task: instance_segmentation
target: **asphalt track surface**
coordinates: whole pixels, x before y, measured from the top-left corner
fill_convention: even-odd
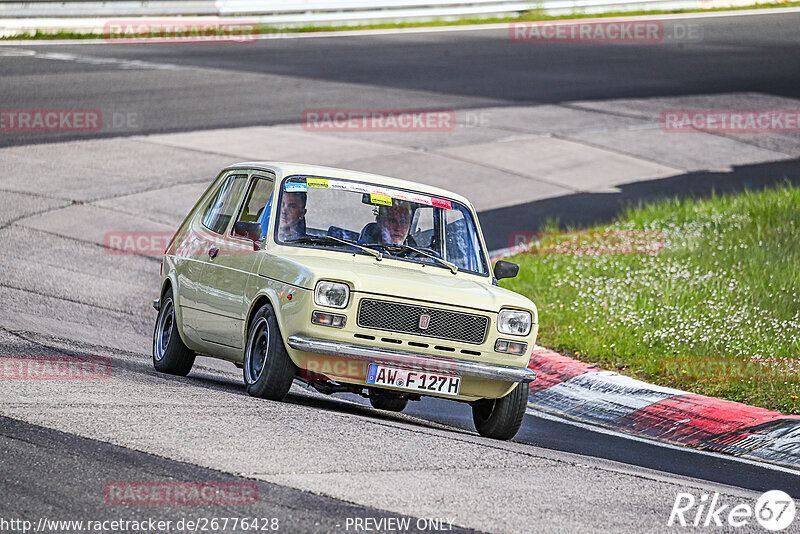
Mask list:
[[[81,517],[101,521],[117,520],[125,518],[140,520],[151,515],[147,505],[127,505],[121,514],[119,505],[109,505],[97,488],[106,486],[108,480],[193,481],[211,481],[224,483],[251,482],[229,474],[174,461],[93,440],[82,438],[3,417],[0,421],[0,446],[4,453],[4,460],[0,467],[4,499],[0,506],[3,518],[20,518],[20,511],[25,510],[25,517],[48,517],[53,520],[66,517]],[[246,509],[247,517],[274,520],[285,530],[308,532],[327,531],[344,528],[348,517],[394,518],[410,520],[413,526],[418,518],[406,518],[380,510],[356,505],[269,483],[259,482],[255,491],[259,498],[254,506],[215,506],[214,515],[220,518],[241,517],[242,509]],[[200,505],[164,506],[157,516],[158,521],[171,521],[177,526],[178,522],[210,516],[208,508]],[[471,532],[454,526],[452,532]],[[65,480],[65,473],[69,477],[66,484],[57,483]],[[80,476],[69,476],[81,472]]]
[[[143,116],[137,134],[210,128],[299,122],[303,109],[325,107],[466,108],[490,105],[508,105],[681,95],[755,92],[793,97],[800,97],[800,12],[773,15],[675,20],[664,25],[697,25],[703,37],[698,41],[656,44],[536,44],[511,41],[506,30],[388,35],[382,36],[297,39],[268,39],[245,43],[199,44],[123,44],[38,46],[24,44],[23,49],[63,55],[31,62],[2,54],[19,54],[19,49],[0,48],[2,107],[81,107],[140,112]],[[4,144],[77,137],[74,133],[3,136]],[[158,65],[168,70],[154,70],[146,64]]]
[[[675,96],[750,93],[800,98],[800,13],[676,20],[664,23],[665,34],[694,28],[700,39],[654,44],[519,43],[511,40],[507,30],[496,30],[357,37],[258,40],[249,43],[118,44],[0,47],[0,90],[3,108],[99,108],[105,115],[133,113],[136,122],[91,133],[21,133],[0,136],[0,147],[19,144],[243,126],[299,123],[304,110],[311,108],[437,108],[467,110],[491,106],[558,105],[626,98],[661,99]],[[480,214],[489,249],[503,248],[523,215],[535,227],[555,218],[565,225],[584,225],[609,220],[625,205],[666,195],[706,196],[715,191],[735,191],[768,185],[776,181],[800,179],[800,159],[736,167],[733,173],[698,172],[624,187],[618,196],[581,193],[546,202],[529,202]],[[772,103],[747,100],[745,108],[769,108]],[[34,59],[19,54],[35,53]]]
[[[526,466],[538,466],[545,481],[521,479],[521,488],[509,489],[509,498],[516,500],[521,489],[525,505],[540,512],[542,523],[529,531],[568,531],[575,528],[617,531],[663,531],[669,511],[656,486],[667,486],[667,492],[719,492],[725,499],[746,502],[750,494],[778,488],[798,497],[798,475],[717,455],[703,455],[688,449],[664,447],[656,443],[603,434],[529,414],[513,443],[476,438],[466,406],[432,399],[412,404],[402,416],[375,411],[355,396],[325,397],[296,387],[284,403],[269,403],[248,398],[235,374],[215,372],[202,358],[188,378],[168,378],[153,371],[146,354],[132,354],[41,335],[3,332],[0,356],[24,354],[31,358],[68,355],[109,357],[115,370],[108,390],[75,397],[59,385],[37,385],[14,394],[6,403],[16,418],[0,417],[0,438],[3,454],[0,464],[0,517],[59,520],[155,519],[176,522],[182,518],[241,517],[278,518],[282,532],[346,532],[347,518],[420,518],[351,502],[260,480],[258,476],[236,477],[238,469],[212,469],[172,459],[187,454],[183,449],[192,445],[203,458],[201,465],[228,453],[258,464],[260,455],[247,451],[220,451],[220,442],[264,449],[268,462],[278,460],[294,470],[293,463],[312,473],[329,462],[313,455],[346,454],[406,459],[407,451],[420,456],[418,437],[436,438],[426,446],[452,447],[470,457],[469,448],[478,446],[488,458],[500,453],[523,457]],[[257,482],[259,500],[252,506],[120,505],[104,501],[104,486],[121,481]],[[243,434],[229,441],[219,436],[244,421],[234,413],[221,415],[220,409],[231,410],[231,397],[241,406],[263,410],[259,417],[282,420],[286,433],[307,432],[311,438],[310,458],[289,458],[271,452],[269,428],[255,427],[255,437],[245,437],[247,426],[238,429]],[[75,428],[81,436],[109,423],[120,427],[108,430],[114,437],[95,440],[23,422],[33,409],[62,421],[45,426]],[[373,432],[376,424],[398,433],[384,437],[383,450],[352,452],[355,443],[376,443],[373,435],[343,437],[347,432]],[[110,444],[127,440],[166,441],[167,446],[156,454],[141,453],[141,442],[129,448]],[[339,419],[340,432],[322,428],[325,416]],[[457,532],[459,517],[468,522],[466,509],[455,513],[423,516],[455,518]],[[492,474],[485,466],[466,479],[477,482]],[[488,531],[521,531],[518,526],[484,529]],[[338,439],[339,445],[326,446],[316,439]],[[546,491],[570,493],[572,501]],[[656,507],[655,519],[641,507]],[[607,491],[627,492],[614,500]],[[428,449],[427,454],[436,459],[442,453]],[[602,509],[625,504],[626,510]],[[54,398],[59,391],[71,400]],[[596,481],[611,480],[610,488]],[[415,476],[419,468],[408,467]],[[189,418],[182,416],[189,405]],[[175,394],[190,389],[192,394]]]
[[[237,371],[201,362],[190,377],[165,380],[150,368],[146,343],[134,351],[86,343],[80,336],[48,335],[36,327],[38,308],[57,308],[44,282],[41,297],[26,289],[32,308],[29,328],[3,326],[0,356],[100,355],[113,360],[114,379],[85,392],[48,384],[27,384],[3,394],[4,417],[0,417],[0,517],[95,519],[119,517],[121,510],[102,501],[102,486],[110,480],[257,480],[262,500],[246,514],[278,517],[288,531],[343,531],[347,517],[455,516],[457,525],[491,531],[663,531],[676,491],[712,492],[752,499],[756,492],[779,488],[800,499],[800,476],[780,469],[612,435],[530,413],[513,443],[497,443],[477,437],[466,406],[435,400],[413,403],[402,416],[377,412],[353,396],[325,397],[296,387],[284,405],[247,398]],[[655,98],[680,95],[750,92],[800,98],[800,15],[702,19],[703,41],[676,46],[526,45],[510,42],[505,31],[439,33],[377,37],[293,40],[271,39],[247,44],[23,46],[22,50],[0,48],[2,108],[81,107],[137,113],[142,119],[136,129],[100,133],[109,136],[297,122],[303,109],[314,107],[445,107],[459,109],[624,98]],[[766,186],[782,177],[798,177],[797,159],[742,168],[715,181],[713,171],[628,186],[608,201],[588,193],[502,208],[480,215],[487,234],[503,235],[502,224],[520,217],[542,217],[542,212],[579,223],[612,218],[622,202],[667,194],[708,194],[715,183],[717,189]],[[239,510],[184,507],[124,508],[125,517],[173,519],[194,515],[242,515]],[[98,324],[96,328],[144,331],[156,314],[145,308]],[[423,456],[409,471],[458,488],[441,489],[374,467],[400,458],[410,463]],[[0,146],[82,139],[76,134],[22,134],[0,137]],[[67,266],[89,261],[93,248],[77,243],[74,251],[57,248]],[[283,428],[296,439],[297,450],[260,449]],[[139,271],[157,268],[157,262],[141,260],[133,270],[107,273],[110,279],[145,278]],[[353,458],[335,458],[330,466],[314,457],[298,464],[297,457],[337,451],[336,442]],[[482,508],[510,481],[508,504]],[[267,421],[256,437],[247,430],[257,416]],[[256,468],[246,463],[263,452],[269,461]],[[103,286],[93,306],[104,310]],[[384,478],[372,485],[364,473]],[[12,222],[3,222],[2,230],[13,233]],[[403,482],[416,494],[404,495]]]

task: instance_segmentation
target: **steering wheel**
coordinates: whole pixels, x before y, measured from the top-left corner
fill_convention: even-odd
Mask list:
[[[390,244],[375,244],[371,246],[379,247],[403,257],[417,256],[422,257],[427,257],[421,251],[441,259],[441,254],[435,250],[425,247],[414,247],[419,250],[415,250],[407,249],[400,245]]]
[[[420,251],[425,252],[440,259],[441,259],[441,255],[439,252],[427,247],[415,247],[418,249],[417,251],[408,249],[406,249],[406,256],[421,256],[426,257],[422,254],[420,254]]]

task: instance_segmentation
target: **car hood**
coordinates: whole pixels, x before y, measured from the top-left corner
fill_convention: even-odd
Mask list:
[[[350,254],[341,252],[315,250],[311,253],[301,248],[290,253],[271,256],[261,263],[259,274],[313,290],[317,281],[323,279],[348,282],[355,292],[415,300],[495,312],[499,311],[501,307],[516,307],[535,311],[535,306],[530,300],[517,293],[491,284],[490,279],[466,273],[453,274],[447,269],[432,265],[419,264],[386,258],[380,261],[371,256]]]

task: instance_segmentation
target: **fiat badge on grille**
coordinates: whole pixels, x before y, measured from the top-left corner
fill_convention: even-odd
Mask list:
[[[420,317],[419,322],[419,328],[423,330],[425,330],[428,328],[430,320],[430,315],[426,314],[422,314]]]

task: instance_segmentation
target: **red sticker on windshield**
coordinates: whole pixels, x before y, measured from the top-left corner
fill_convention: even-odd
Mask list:
[[[452,205],[451,201],[435,197],[431,197],[431,205],[435,207],[443,208],[448,210],[452,209]]]

